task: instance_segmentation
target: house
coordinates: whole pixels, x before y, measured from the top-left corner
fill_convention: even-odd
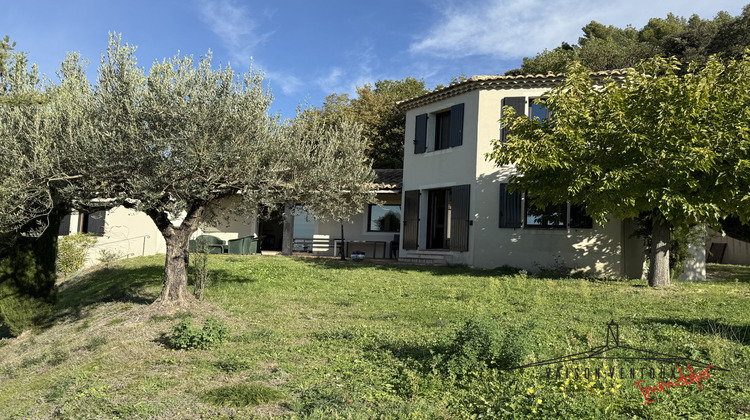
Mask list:
[[[567,204],[540,208],[524,194],[507,191],[508,179],[515,172],[512,166],[499,167],[484,156],[491,151],[491,140],[505,136],[499,121],[503,106],[512,106],[517,113],[546,119],[548,110],[532,101],[563,80],[560,76],[549,74],[517,76],[477,76],[399,103],[399,108],[406,113],[402,206],[403,223],[399,255],[400,261],[460,264],[482,268],[494,268],[505,265],[533,271],[545,268],[566,268],[591,274],[619,277],[641,278],[644,271],[644,248],[641,240],[633,237],[633,222],[612,220],[602,226],[594,223],[579,206]],[[690,274],[705,277],[704,259],[698,261]],[[594,73],[595,78],[622,77],[619,71]]]
[[[359,213],[351,216],[350,220],[342,223],[338,221],[317,221],[305,212],[301,206],[297,207],[293,220],[294,251],[323,256],[339,255],[343,224],[343,231],[348,253],[356,251],[364,252],[366,257],[388,258],[391,254],[391,243],[399,232],[401,221],[401,169],[375,169],[376,177],[373,187],[379,204],[370,204]],[[244,220],[230,219],[215,221],[212,226],[202,226],[195,235],[207,234],[226,240],[257,234],[261,239],[261,248],[265,254],[280,253],[282,249],[283,223],[282,215],[277,211],[272,211],[258,218]]]
[[[123,258],[157,254],[166,252],[166,244],[162,236],[151,219],[144,213],[122,207],[117,207],[109,210],[102,210],[91,213],[83,213],[75,211],[61,220],[59,235],[64,236],[77,233],[88,233],[96,238],[96,244],[88,251],[86,265],[94,265],[102,259],[102,253],[110,253],[116,257]]]
[[[347,245],[345,250],[349,253],[356,251],[364,252],[366,257],[389,258],[396,250],[392,243],[399,233],[401,222],[401,169],[376,169],[376,179],[373,187],[380,204],[370,204],[347,222],[331,221],[326,222],[316,221],[299,206],[293,219],[294,251],[317,255],[340,255],[342,224]],[[124,258],[165,253],[167,244],[153,222],[145,213],[121,207],[87,214],[74,211],[62,220],[59,234],[63,236],[78,233],[91,233],[98,241],[87,255],[87,265],[93,265],[101,260],[104,252]],[[192,237],[207,234],[226,241],[247,236],[259,235],[262,252],[268,254],[281,252],[283,221],[279,212],[271,211],[259,217],[238,218],[234,216],[214,220],[211,226],[203,224]],[[232,200],[228,199],[221,205],[232,206]]]

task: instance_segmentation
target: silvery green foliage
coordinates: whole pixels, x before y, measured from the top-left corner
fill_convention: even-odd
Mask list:
[[[0,97],[10,100],[0,102],[0,232],[13,232],[45,229],[45,218],[54,206],[72,199],[72,194],[79,189],[82,169],[80,163],[86,160],[87,141],[92,137],[91,110],[91,90],[85,78],[85,69],[78,56],[72,53],[65,59],[58,74],[60,82],[56,85],[40,78],[36,66],[29,67],[24,53],[3,54],[0,67]]]
[[[153,65],[148,73],[137,66],[133,48],[112,36],[108,50],[102,55],[95,95],[99,142],[91,151],[99,183],[93,196],[112,199],[140,210],[175,215],[184,214],[196,206],[209,207],[224,198],[241,196],[229,210],[246,215],[256,210],[259,203],[273,205],[292,199],[304,203],[316,216],[342,218],[361,209],[372,197],[369,188],[374,175],[364,154],[364,144],[359,137],[359,128],[349,123],[335,130],[301,118],[283,122],[268,111],[273,97],[262,87],[263,75],[254,71],[240,76],[229,67],[212,69],[210,52],[199,59],[177,56]]]

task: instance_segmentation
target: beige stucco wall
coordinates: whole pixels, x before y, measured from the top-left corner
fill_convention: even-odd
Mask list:
[[[638,243],[628,240],[630,227],[617,220],[589,229],[515,229],[499,228],[499,184],[506,181],[514,171],[513,167],[499,167],[484,158],[492,149],[491,140],[500,137],[500,124],[501,102],[504,97],[524,96],[533,98],[542,96],[547,89],[476,90],[407,111],[406,123],[403,191],[421,190],[420,204],[419,251],[401,250],[401,257],[414,257],[430,253],[442,255],[450,263],[460,263],[482,268],[494,268],[506,264],[531,271],[561,265],[579,270],[613,276],[640,277],[643,258]],[[469,235],[469,250],[465,252],[430,251],[423,248],[426,242],[427,195],[425,190],[447,187],[470,183],[470,209],[473,219]],[[428,152],[414,155],[415,119],[418,114],[439,112],[459,103],[464,103],[463,145],[457,147],[430,152],[431,141],[434,137],[434,122],[428,119]],[[626,255],[633,257],[628,264]]]
[[[245,215],[223,210],[241,205],[240,204],[241,197],[230,197],[222,200],[215,206],[216,210],[215,214],[206,215],[211,217],[200,224],[198,230],[194,233],[193,238],[203,234],[211,235],[226,241],[256,234],[258,226],[256,217],[252,215]]]
[[[153,222],[145,213],[121,207],[117,207],[106,211],[104,235],[96,238],[97,244],[88,252],[86,266],[91,266],[100,263],[101,250],[117,253],[123,258],[162,253],[166,252],[165,241]],[[222,209],[235,205],[234,198],[222,201],[217,207],[216,216],[212,217],[198,228],[193,237],[205,234],[215,236],[225,241],[251,235],[257,232],[258,225],[256,217],[239,215]],[[386,256],[390,255],[390,244],[396,232],[367,232],[368,216],[366,206],[361,213],[352,216],[350,221],[344,223],[346,241],[384,241]],[[327,235],[333,238],[341,238],[341,225],[337,220],[326,222],[315,222],[314,227],[315,235]],[[383,245],[378,245],[376,255],[371,244],[351,244],[350,251],[360,250],[365,252],[368,257],[383,255]],[[377,198],[384,204],[401,204],[401,193],[378,193]],[[80,222],[80,215],[75,211],[71,216],[68,232],[75,233]],[[179,218],[174,223],[179,223]]]
[[[87,255],[86,266],[97,265],[100,261],[102,250],[117,254],[122,258],[127,258],[146,255],[153,255],[159,253],[165,253],[166,245],[162,236],[151,219],[144,213],[122,207],[117,207],[106,211],[104,235],[96,238],[97,242],[94,247],[90,249]],[[74,211],[71,215],[71,222],[68,232],[75,234],[81,215]]]
[[[750,243],[719,234],[709,228],[707,232],[706,244],[703,251],[710,250],[712,243],[726,243],[727,245],[723,257],[722,263],[727,264],[750,265]]]
[[[382,258],[383,254],[383,244],[377,245],[376,251],[373,244],[361,243],[356,243],[355,241],[385,241],[385,254],[387,258],[390,254],[390,243],[398,232],[372,232],[368,231],[368,208],[364,207],[362,212],[352,216],[348,222],[344,222],[344,236],[347,241],[353,241],[349,245],[349,252],[360,251],[364,252],[367,258],[373,257]],[[322,236],[327,236],[330,238],[341,238],[341,223],[337,221],[315,222],[315,235]],[[379,193],[376,198],[385,204],[394,204],[401,205],[401,193]],[[320,252],[322,254],[331,254],[332,250]]]

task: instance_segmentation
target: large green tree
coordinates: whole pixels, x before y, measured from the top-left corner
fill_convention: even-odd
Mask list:
[[[630,27],[620,28],[593,21],[582,28],[583,34],[575,44],[564,42],[559,46],[551,50],[545,50],[532,57],[524,57],[522,66],[518,69],[509,70],[506,74],[545,74],[549,71],[561,74],[572,62],[579,62],[592,71],[606,70],[632,67],[641,60],[658,55],[675,57],[683,63],[696,62],[705,63],[711,54],[722,53],[736,57],[740,56],[746,46],[750,44],[750,5],[747,5],[740,16],[734,17],[725,12],[720,12],[712,19],[703,19],[694,14],[688,19],[670,14],[665,18],[653,18],[641,29]]]
[[[511,108],[504,109],[503,125],[509,127],[510,133],[506,142],[496,140],[488,157],[500,165],[514,164],[519,173],[511,179],[515,189],[533,191],[540,205],[569,202],[583,205],[588,213],[602,223],[612,216],[622,220],[648,214],[652,219],[652,246],[648,279],[651,286],[669,286],[669,243],[672,229],[703,223],[718,226],[721,217],[734,214],[746,222],[750,216],[750,107],[750,60],[747,54],[740,59],[724,61],[714,56],[703,66],[691,65],[684,68],[674,59],[649,59],[628,72],[623,80],[606,80],[599,85],[580,64],[568,69],[565,81],[545,95],[544,103],[554,112],[554,117],[543,121],[514,115]]]
[[[357,97],[351,100],[347,94],[332,94],[327,97],[322,108],[313,111],[325,123],[335,125],[344,120],[356,122],[362,126],[362,136],[367,145],[367,155],[373,162],[373,167],[386,169],[391,168],[401,169],[403,164],[403,147],[405,124],[405,115],[396,108],[396,103],[428,92],[424,81],[410,77],[399,80],[380,80],[371,85],[367,84],[357,88]]]
[[[204,217],[219,213],[216,209],[225,199],[233,200],[232,211],[250,214],[260,206],[301,199],[315,217],[347,217],[353,209],[360,210],[372,195],[365,186],[374,179],[372,170],[364,156],[364,145],[358,128],[345,124],[337,127],[311,126],[305,121],[282,121],[270,114],[271,95],[262,87],[262,75],[254,72],[240,76],[230,68],[212,69],[210,53],[198,60],[188,57],[177,57],[154,64],[147,74],[137,65],[133,47],[122,43],[118,37],[112,37],[108,49],[102,56],[94,96],[98,138],[87,155],[90,160],[86,175],[97,182],[86,198],[93,204],[104,201],[111,205],[121,205],[145,212],[154,222],[166,241],[166,255],[164,285],[158,302],[165,304],[190,300],[187,283],[188,241]],[[339,203],[335,208],[326,202]]]

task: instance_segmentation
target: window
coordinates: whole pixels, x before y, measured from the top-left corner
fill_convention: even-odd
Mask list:
[[[314,234],[314,219],[301,205],[297,205],[294,213],[293,232],[293,236],[296,238],[313,238]]]
[[[537,207],[527,192],[524,206],[521,199],[525,195],[518,192],[508,192],[506,183],[500,183],[499,213],[499,228],[534,228],[563,229],[567,227],[579,229],[593,229],[593,219],[587,215],[583,206],[566,203],[548,206],[544,208]]]
[[[435,115],[436,122],[435,135],[434,150],[438,150],[445,149],[449,147],[450,134],[451,111],[446,111]]]
[[[92,213],[83,213],[79,215],[78,223],[76,232],[85,233],[89,233],[95,236],[104,236],[106,212],[103,210]]]
[[[542,208],[535,205],[527,192],[526,196],[525,217],[525,227],[536,228],[565,228],[567,224],[567,203],[552,205]]]
[[[551,117],[551,113],[550,111],[543,102],[538,104],[539,99],[534,99],[536,100],[532,100],[529,106],[529,115],[531,119],[537,118],[542,122]]]
[[[511,97],[510,97],[506,97],[501,100],[501,108],[508,106],[515,110],[516,115],[527,115],[532,119],[537,118],[542,122],[551,117],[552,113],[541,100],[542,98]],[[505,141],[507,139],[508,129],[503,127],[500,134],[501,141]]]
[[[369,207],[369,218],[368,231],[373,232],[400,232],[401,214],[401,210],[400,205],[385,205],[381,206],[370,204]]]
[[[586,214],[584,207],[580,205],[570,204],[570,217],[569,226],[572,228],[593,228],[593,221],[591,217]]]
[[[421,114],[416,116],[415,126],[414,153],[418,154],[426,152],[428,148],[428,121],[435,120],[431,128],[433,130],[430,135],[433,142],[430,150],[441,150],[462,145],[463,139],[464,103],[452,106],[450,109],[431,114]]]

